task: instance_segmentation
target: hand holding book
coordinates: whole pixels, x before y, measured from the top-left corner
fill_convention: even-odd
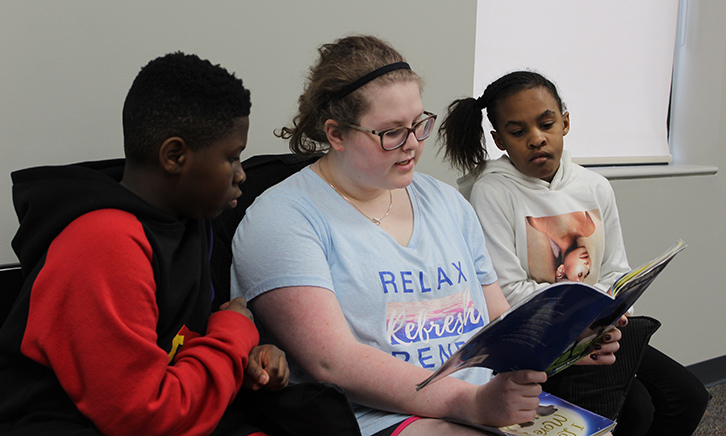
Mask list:
[[[611,365],[615,363],[615,353],[619,350],[620,346],[619,342],[622,337],[622,333],[619,328],[627,325],[628,321],[627,316],[623,315],[614,326],[603,332],[599,337],[597,342],[591,346],[591,350],[589,350],[589,354],[573,363],[573,365],[597,366],[602,365]]]

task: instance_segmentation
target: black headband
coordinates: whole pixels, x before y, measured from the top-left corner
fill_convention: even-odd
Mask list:
[[[376,78],[394,70],[403,69],[410,69],[410,65],[405,62],[396,62],[384,66],[370,72],[344,87],[338,91],[330,94],[330,101],[336,101],[341,99]]]

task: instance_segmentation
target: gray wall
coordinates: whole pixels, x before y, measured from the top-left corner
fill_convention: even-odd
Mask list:
[[[370,33],[382,37],[399,49],[426,81],[425,108],[442,115],[451,99],[470,95],[473,83],[475,0],[448,2],[428,0],[409,1],[371,0],[357,3],[339,0],[302,1],[129,1],[112,3],[78,0],[71,2],[5,0],[0,3],[0,205],[0,263],[17,261],[9,245],[18,223],[12,209],[10,171],[24,167],[122,156],[121,109],[124,96],[140,67],[156,56],[177,50],[195,53],[236,72],[252,91],[253,104],[249,145],[244,155],[287,152],[286,144],[271,134],[293,117],[296,100],[317,46],[349,33]],[[726,194],[723,175],[620,181],[613,182],[620,206],[627,248],[632,265],[642,263],[681,236],[689,245],[637,306],[638,312],[658,317],[665,324],[652,342],[685,365],[726,354],[721,308],[726,307],[726,296],[721,290],[719,273],[724,257],[724,217]],[[726,6],[718,0],[691,1],[689,32],[695,66],[682,98],[676,155],[679,162],[725,166],[723,149],[726,144],[726,97],[722,94],[726,81],[726,32],[721,24],[726,20]],[[432,140],[418,168],[454,185],[457,175],[443,165]],[[617,128],[617,108],[603,129]]]

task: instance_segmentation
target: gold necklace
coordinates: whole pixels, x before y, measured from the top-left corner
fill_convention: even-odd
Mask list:
[[[318,161],[318,166],[321,175],[325,182],[339,195],[348,203],[356,209],[356,210],[373,223],[378,226],[380,226],[383,219],[385,219],[390,213],[392,209],[393,200],[392,199],[392,190],[389,190],[389,204],[387,212],[380,218],[371,217],[366,214],[338,189],[334,186],[330,179],[326,176],[322,168],[322,165],[320,161]]]

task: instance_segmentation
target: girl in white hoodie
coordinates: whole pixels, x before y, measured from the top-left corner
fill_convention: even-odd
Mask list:
[[[563,150],[564,138],[570,128],[569,116],[554,84],[536,72],[517,71],[506,75],[491,83],[479,98],[467,98],[454,101],[440,128],[446,158],[452,166],[466,174],[459,181],[461,191],[471,202],[480,220],[501,288],[511,304],[562,278],[587,282],[606,291],[621,274],[629,271],[614,194],[609,182],[603,177],[572,162],[568,153]],[[683,366],[648,345],[621,412],[614,435],[649,435],[653,434],[690,435],[697,428],[710,396],[699,380]],[[482,123],[482,112],[485,108],[494,130],[490,132],[496,146],[507,154],[496,160],[488,160]],[[558,237],[546,229],[558,229],[559,239],[565,237],[577,242],[578,259],[571,259],[568,267],[561,245],[555,243]],[[585,237],[574,226],[567,227],[571,217],[586,214],[593,220]]]

